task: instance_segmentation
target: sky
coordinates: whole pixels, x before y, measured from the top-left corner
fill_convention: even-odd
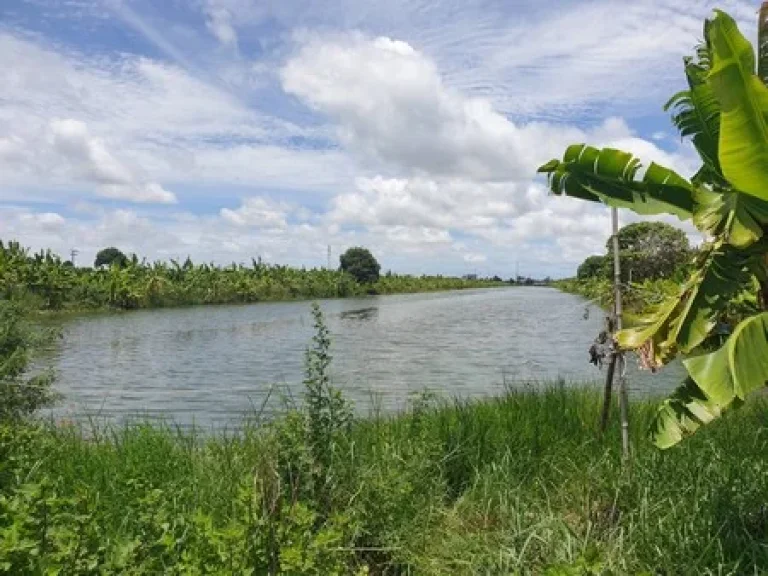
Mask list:
[[[395,272],[498,275],[569,276],[587,255],[602,252],[611,227],[608,208],[550,195],[536,167],[561,153],[568,144],[582,142],[625,149],[689,175],[696,171],[696,153],[673,130],[662,104],[684,86],[682,59],[700,39],[703,20],[716,5],[734,16],[751,39],[758,1],[648,0],[629,1],[537,0],[0,0],[0,239],[15,239],[34,249],[50,248],[66,257],[76,248],[78,264],[90,264],[99,248],[113,245],[151,260],[177,258],[219,263],[264,261],[301,266],[324,266],[330,245],[334,267],[342,250],[358,244],[370,248],[384,267]]]

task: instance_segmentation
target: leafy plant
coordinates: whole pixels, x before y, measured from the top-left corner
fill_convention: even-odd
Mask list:
[[[334,456],[339,444],[340,437],[348,428],[352,420],[352,408],[340,391],[331,385],[330,366],[332,359],[330,351],[331,342],[329,332],[318,304],[313,302],[312,309],[315,333],[312,346],[307,350],[306,357],[305,400],[306,444],[309,448],[313,471],[312,476],[314,498],[328,509],[329,485],[333,480],[332,473]]]
[[[53,373],[45,372],[29,378],[25,377],[34,348],[41,344],[46,335],[34,332],[28,324],[21,304],[7,300],[0,300],[0,420],[18,420],[29,416],[40,408],[51,405],[58,397],[52,389]]]
[[[637,351],[646,365],[656,370],[682,353],[690,377],[660,408],[651,432],[657,445],[664,448],[674,445],[729,408],[738,406],[752,391],[767,384],[768,372],[763,368],[768,352],[763,311],[768,307],[768,273],[765,231],[768,226],[768,89],[756,74],[756,59],[752,46],[741,34],[732,18],[720,10],[704,25],[704,42],[684,64],[689,89],[674,96],[666,106],[673,110],[673,121],[683,137],[690,137],[701,158],[703,166],[690,181],[667,168],[651,163],[641,176],[639,160],[627,152],[607,148],[601,150],[581,144],[568,147],[562,160],[552,160],[538,170],[548,174],[551,192],[632,210],[641,215],[672,214],[691,222],[709,238],[696,257],[690,276],[678,293],[658,305],[655,311],[640,318],[639,325],[618,333],[617,340],[624,349]],[[747,296],[759,303],[759,311],[748,312],[740,305]]]

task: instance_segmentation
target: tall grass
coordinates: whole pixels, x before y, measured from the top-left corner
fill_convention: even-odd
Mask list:
[[[79,428],[4,428],[0,445],[0,572],[17,574],[34,573],[50,566],[80,566],[74,573],[131,570],[135,573],[254,573],[285,572],[326,574],[355,572],[433,574],[458,573],[594,573],[735,574],[758,573],[768,565],[768,406],[762,398],[670,452],[658,452],[642,435],[655,407],[645,403],[632,404],[633,456],[629,467],[622,466],[616,427],[601,439],[596,434],[600,398],[593,391],[554,388],[536,392],[517,391],[494,399],[417,406],[403,415],[360,420],[336,434],[321,493],[311,489],[316,465],[299,415],[233,435],[201,436],[167,427],[139,426],[102,431],[87,441]]]

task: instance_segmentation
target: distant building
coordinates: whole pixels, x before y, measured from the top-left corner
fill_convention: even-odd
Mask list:
[[[462,277],[466,280],[477,280],[477,274],[467,274]]]

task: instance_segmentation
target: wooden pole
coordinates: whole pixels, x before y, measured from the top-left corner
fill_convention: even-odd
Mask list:
[[[608,426],[614,377],[617,360],[617,354],[612,351],[606,373],[604,389],[604,394],[600,425],[600,430],[601,434],[604,434]]]
[[[618,234],[619,230],[618,215],[618,208],[611,208],[613,234],[612,241],[614,261],[614,327],[618,332],[622,327],[622,306],[621,273]],[[625,362],[623,354],[615,352],[617,360],[616,365],[619,382],[619,394],[621,425],[622,451],[624,458],[629,458],[629,431],[628,408],[628,396],[626,382],[624,375]]]

